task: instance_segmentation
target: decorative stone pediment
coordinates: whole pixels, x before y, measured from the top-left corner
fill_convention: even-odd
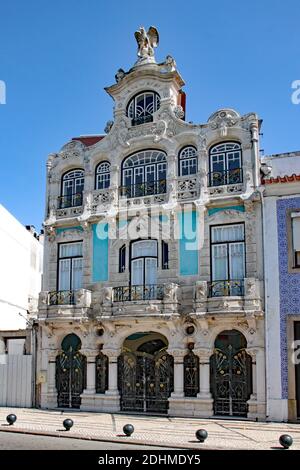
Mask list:
[[[64,160],[74,158],[79,158],[84,150],[84,146],[82,142],[76,140],[72,140],[63,146],[61,150],[58,155],[60,158]]]
[[[209,125],[212,130],[219,130],[221,136],[224,137],[227,135],[227,128],[232,127],[236,125],[240,119],[240,115],[235,110],[231,109],[221,109],[210,116],[208,120]]]

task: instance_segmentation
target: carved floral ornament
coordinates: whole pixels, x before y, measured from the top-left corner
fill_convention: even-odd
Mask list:
[[[240,115],[235,111],[230,109],[223,109],[214,113],[208,120],[209,125],[212,130],[219,130],[221,136],[224,137],[227,135],[227,129],[236,125],[240,119]]]

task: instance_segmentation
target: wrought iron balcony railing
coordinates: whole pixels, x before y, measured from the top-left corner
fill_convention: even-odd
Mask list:
[[[221,280],[213,281],[208,283],[208,297],[231,296],[244,296],[244,279],[240,279],[238,280]]]
[[[163,285],[133,285],[131,286],[122,286],[113,288],[113,298],[115,302],[137,301],[146,300],[163,300],[164,290]]]
[[[123,197],[130,198],[148,196],[153,195],[162,194],[166,193],[167,187],[166,180],[157,180],[159,181],[147,182],[141,183],[133,185],[129,185],[120,187],[120,196]]]
[[[213,186],[220,186],[224,185],[242,183],[243,179],[243,172],[242,168],[238,168],[234,169],[219,171],[213,171],[208,174],[208,182],[210,187]]]
[[[77,193],[75,194],[60,196],[58,198],[58,209],[62,209],[81,206],[83,201],[83,194],[81,193]]]
[[[75,292],[71,290],[68,290],[64,291],[53,291],[48,293],[48,305],[74,305],[75,303]]]
[[[134,126],[151,122],[153,122],[153,116],[151,115],[147,115],[143,116],[140,116],[133,118],[131,122],[132,126]]]

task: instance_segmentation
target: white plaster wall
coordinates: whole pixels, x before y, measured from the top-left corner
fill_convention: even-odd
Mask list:
[[[281,400],[281,358],[280,335],[280,309],[279,286],[278,244],[277,231],[277,217],[276,206],[277,196],[272,197],[266,197],[264,200],[264,254],[265,272],[266,326],[265,330],[266,340],[265,348],[266,350],[267,397],[267,416],[269,419],[281,421],[287,420],[288,415],[287,400]]]
[[[282,154],[282,155],[266,157],[262,159],[262,163],[266,163],[266,164],[271,166],[272,168],[271,174],[267,177],[273,177],[289,175],[288,176],[295,174],[300,175],[300,152],[298,152],[294,154]]]
[[[0,267],[0,330],[9,330],[24,329],[26,326],[26,320],[20,316],[19,312],[26,317],[26,313],[30,306],[29,299],[37,299],[39,291],[41,290],[41,272],[43,248],[41,243],[33,237],[20,222],[16,219],[0,204],[0,258],[1,262]]]

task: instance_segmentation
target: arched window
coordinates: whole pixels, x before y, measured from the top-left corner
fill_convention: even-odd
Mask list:
[[[182,149],[179,154],[179,176],[184,176],[189,175],[196,174],[197,170],[197,150],[192,146],[187,146]]]
[[[153,121],[153,113],[159,109],[160,105],[160,96],[156,92],[150,91],[144,91],[135,96],[129,103],[127,109],[127,115],[132,121],[132,126],[142,124]]]
[[[109,188],[110,184],[110,163],[106,161],[99,163],[96,169],[96,180],[95,189],[99,189],[97,190]]]
[[[80,169],[74,169],[69,171],[63,175],[62,180],[61,195],[59,199],[59,208],[75,207],[82,205],[82,195],[84,188],[84,170]]]
[[[209,185],[212,186],[216,186],[240,183],[242,182],[242,152],[240,143],[234,142],[223,142],[225,143],[218,144],[212,147],[209,152],[210,162]]]
[[[166,181],[167,167],[166,154],[159,150],[145,150],[136,153],[128,157],[123,161],[122,168],[122,182],[121,195],[127,197],[138,197],[156,194],[161,194],[166,192]]]

